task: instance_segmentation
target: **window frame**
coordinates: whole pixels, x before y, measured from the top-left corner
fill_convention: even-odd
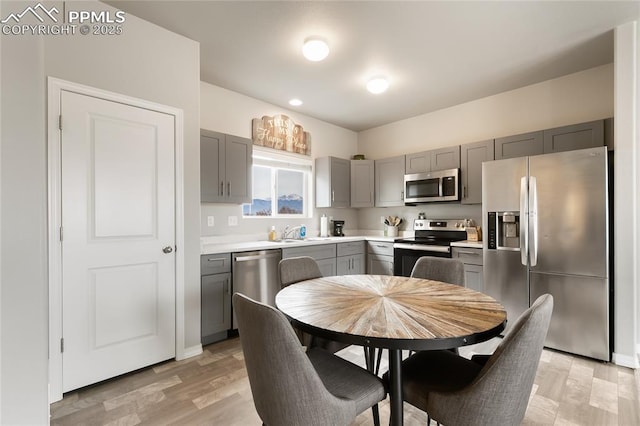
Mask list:
[[[257,215],[244,215],[244,206],[251,203],[243,203],[242,214],[243,219],[256,219],[263,218],[276,219],[280,218],[285,219],[290,219],[294,218],[303,219],[307,219],[312,217],[311,200],[313,196],[312,180],[311,178],[313,171],[313,160],[308,157],[295,154],[284,153],[267,148],[254,146],[252,168],[256,166],[269,168],[271,176],[271,216]],[[302,210],[302,214],[282,214],[278,213],[278,170],[284,170],[301,172],[303,177],[303,194],[299,194],[303,197]],[[251,199],[253,203],[253,182]]]

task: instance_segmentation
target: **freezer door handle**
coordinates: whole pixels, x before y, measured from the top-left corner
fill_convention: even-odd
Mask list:
[[[527,265],[528,237],[527,195],[527,178],[522,176],[520,187],[520,227],[521,225],[520,234],[520,249],[521,261],[522,265]]]
[[[538,205],[537,198],[537,184],[536,177],[530,175],[529,182],[530,191],[529,206],[529,231],[530,235],[529,240],[529,260],[532,267],[537,265],[538,249],[538,230],[537,209]]]

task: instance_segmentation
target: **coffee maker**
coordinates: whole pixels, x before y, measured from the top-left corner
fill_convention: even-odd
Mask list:
[[[343,230],[345,221],[343,220],[334,220],[333,223],[333,236],[344,236]]]

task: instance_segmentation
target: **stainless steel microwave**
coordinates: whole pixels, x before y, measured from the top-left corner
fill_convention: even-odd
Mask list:
[[[460,201],[460,195],[459,186],[460,170],[457,168],[431,172],[404,175],[404,202],[407,204],[413,204],[431,202]]]

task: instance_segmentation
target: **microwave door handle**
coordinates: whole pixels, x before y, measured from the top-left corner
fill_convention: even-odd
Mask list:
[[[439,193],[439,197],[443,197],[444,196],[443,191],[443,178],[441,177],[439,178],[438,179],[438,185]]]
[[[521,177],[520,188],[520,235],[520,249],[521,261],[522,265],[527,265],[528,241],[528,225],[527,202],[527,177]]]

